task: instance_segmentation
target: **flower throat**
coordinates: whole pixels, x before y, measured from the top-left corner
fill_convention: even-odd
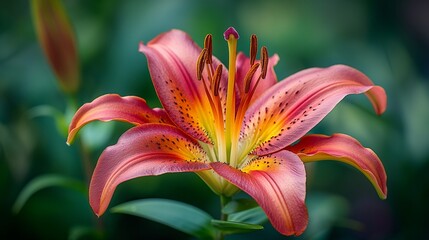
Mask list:
[[[237,166],[239,159],[236,157],[242,154],[237,154],[239,135],[242,121],[244,117],[245,111],[249,107],[250,101],[260,80],[266,77],[268,66],[268,53],[265,46],[261,47],[260,61],[256,62],[257,51],[258,47],[257,38],[253,33],[250,38],[250,68],[245,75],[243,80],[244,86],[244,95],[237,106],[235,93],[236,75],[237,41],[240,38],[238,33],[232,26],[224,32],[224,38],[228,44],[229,59],[227,88],[226,91],[226,108],[224,113],[221,103],[219,95],[220,82],[222,77],[223,65],[219,64],[216,68],[213,65],[212,54],[213,50],[212,45],[212,34],[205,35],[204,46],[197,60],[197,79],[203,82],[204,88],[215,116],[216,127],[220,134],[216,137],[221,139],[216,139],[217,145],[217,149],[221,152],[225,152],[226,156],[219,156],[219,161],[228,163],[233,166]],[[255,74],[259,68],[260,72],[258,77],[254,78]],[[204,79],[204,70],[208,79]],[[256,81],[252,87],[252,80]],[[221,160],[225,157],[225,161]]]

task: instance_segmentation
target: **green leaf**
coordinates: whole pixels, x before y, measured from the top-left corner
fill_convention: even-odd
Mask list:
[[[267,221],[267,217],[264,211],[258,206],[259,207],[256,207],[239,212],[231,214],[228,216],[228,220],[231,221],[238,222],[242,222],[252,224],[261,224]]]
[[[129,214],[152,220],[161,223],[188,234],[201,239],[213,239],[215,235],[215,230],[211,224],[212,217],[204,211],[190,205],[180,202],[164,199],[145,199],[143,200],[138,200],[122,204],[112,208],[111,212]]]
[[[344,197],[332,194],[314,192],[307,195],[307,199],[306,202],[308,209],[310,221],[305,232],[304,231],[303,237],[307,239],[327,239],[333,229],[338,226],[360,231],[362,226],[357,222],[347,219],[349,208],[347,200]]]
[[[244,233],[263,229],[263,226],[255,224],[245,223],[232,221],[212,220],[211,223],[215,228],[219,229],[222,233],[227,234]]]
[[[230,214],[242,211],[247,210],[251,208],[257,207],[258,205],[255,200],[246,198],[242,198],[244,199],[238,199],[230,201],[222,210],[222,213],[229,215]]]
[[[19,195],[13,207],[13,212],[18,213],[22,208],[29,198],[37,192],[43,189],[50,187],[64,187],[72,189],[82,193],[86,195],[86,185],[80,181],[70,178],[58,175],[44,175],[36,178],[30,181],[24,188]]]

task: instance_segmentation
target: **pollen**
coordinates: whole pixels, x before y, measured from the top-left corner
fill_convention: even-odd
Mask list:
[[[261,75],[262,79],[265,79],[267,73],[268,65],[268,52],[266,47],[264,45],[261,49]]]
[[[245,93],[248,93],[250,89],[251,81],[253,77],[260,65],[259,63],[256,63],[252,65],[250,69],[246,74],[244,78],[245,88]]]
[[[219,94],[219,87],[222,74],[222,70],[223,68],[221,64],[219,65],[218,65],[213,76],[212,88],[213,88],[212,90],[214,94],[214,96],[218,96]]]
[[[211,50],[213,49],[212,46],[212,36],[211,34],[207,34],[204,41],[204,48],[207,49],[207,53],[206,60],[208,64],[212,64],[212,55],[213,51]]]
[[[204,70],[204,66],[206,62],[208,53],[208,49],[206,48],[204,48],[201,52],[197,60],[197,79],[200,80],[202,79],[202,74]]]
[[[250,65],[253,66],[256,58],[257,50],[257,38],[255,34],[252,34],[250,40]]]

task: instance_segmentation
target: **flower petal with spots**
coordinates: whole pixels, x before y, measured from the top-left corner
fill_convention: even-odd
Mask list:
[[[144,176],[152,176],[166,173],[183,172],[192,172],[204,170],[211,168],[207,163],[206,154],[194,139],[190,138],[179,129],[170,125],[162,124],[144,124],[133,128],[124,133],[118,141],[118,143],[105,149],[101,155],[98,161],[91,180],[89,192],[90,204],[95,213],[99,216],[104,213],[118,184],[131,179]]]
[[[373,84],[365,75],[357,70],[347,66],[341,65],[338,65],[323,69],[308,69],[291,76],[280,82],[272,87],[251,106],[246,113],[241,132],[241,141],[245,142],[251,149],[253,154],[268,154],[279,150],[293,143],[309,131],[329,113],[334,107],[339,102],[347,95],[365,93],[371,101],[377,113],[380,114],[386,109],[386,94],[382,88]]]
[[[82,127],[91,122],[96,120],[105,122],[114,120],[126,122],[136,125],[147,123],[161,123],[172,124],[171,121],[166,113],[163,109],[152,109],[147,105],[145,100],[141,98],[133,96],[122,97],[116,94],[107,94],[99,97],[89,103],[84,104],[75,114],[69,126],[69,134],[67,140],[68,145],[72,143],[76,134]]]
[[[258,68],[251,81],[250,89],[256,88],[253,94],[252,99],[248,102],[252,103],[260,96],[272,86],[277,83],[277,77],[274,70],[274,66],[278,64],[279,58],[277,54],[276,54],[269,58],[268,64],[269,63],[267,74],[265,79],[260,79],[257,85],[258,78],[261,74],[261,68]],[[245,76],[250,69],[250,59],[240,52],[237,56],[237,73],[236,87],[238,90],[238,97],[239,101],[242,100],[245,94],[245,84],[244,80]],[[260,62],[259,60],[255,62]]]
[[[148,62],[149,69],[155,89],[159,97],[161,102],[173,121],[186,132],[193,137],[207,143],[214,143],[216,135],[216,128],[215,124],[219,118],[218,114],[223,114],[223,111],[217,111],[213,101],[207,93],[204,84],[210,84],[203,80],[197,80],[197,60],[201,50],[186,33],[176,30],[172,30],[159,36],[151,41],[146,46],[141,42],[139,50],[146,55]],[[225,70],[222,75],[220,85],[219,95],[221,101],[225,101],[225,84],[227,77],[227,71]],[[213,58],[213,67],[215,68],[221,63],[215,58]],[[204,75],[206,80],[208,75]],[[219,105],[223,106],[224,102]]]
[[[265,212],[273,226],[281,233],[287,235],[299,235],[303,232],[307,225],[308,219],[307,209],[305,205],[305,187],[306,177],[304,165],[300,159],[293,153],[286,151],[282,151],[271,155],[260,157],[254,160],[240,170],[231,167],[226,164],[220,163],[210,163],[211,167],[221,176],[240,188],[254,198]]]
[[[309,162],[325,160],[336,160],[350,165],[356,168],[364,174],[368,178],[375,188],[380,197],[384,199],[387,195],[387,185],[386,187],[387,178],[385,170],[379,158],[371,149],[363,147],[356,139],[344,134],[335,134],[331,136],[321,135],[309,135],[305,136],[295,145],[287,147],[286,149],[295,153],[305,162]]]

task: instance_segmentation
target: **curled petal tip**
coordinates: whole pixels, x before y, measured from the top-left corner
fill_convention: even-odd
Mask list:
[[[192,172],[208,170],[209,166],[205,162],[205,154],[196,141],[186,135],[179,129],[170,125],[158,123],[147,123],[130,129],[121,136],[117,144],[111,146],[105,149],[101,155],[94,170],[89,187],[89,198],[90,204],[94,212],[97,216],[101,216],[106,210],[117,186],[123,182],[139,177],[160,175],[165,173]]]
[[[387,96],[385,91],[382,87],[378,86],[374,86],[369,92],[368,94],[367,94],[375,110],[377,115],[381,115],[382,114],[386,111],[387,105]]]
[[[304,162],[308,162],[324,160],[336,160],[350,165],[354,167],[364,174],[373,185],[381,199],[385,199],[387,196],[387,176],[383,164],[379,158],[371,149],[363,147],[356,139],[344,134],[335,134],[331,136],[321,135],[308,135],[304,137],[296,144],[287,148],[289,150],[297,154]]]
[[[139,42],[139,49],[138,47],[139,52],[143,52],[143,50],[145,47],[144,43],[143,42]]]

